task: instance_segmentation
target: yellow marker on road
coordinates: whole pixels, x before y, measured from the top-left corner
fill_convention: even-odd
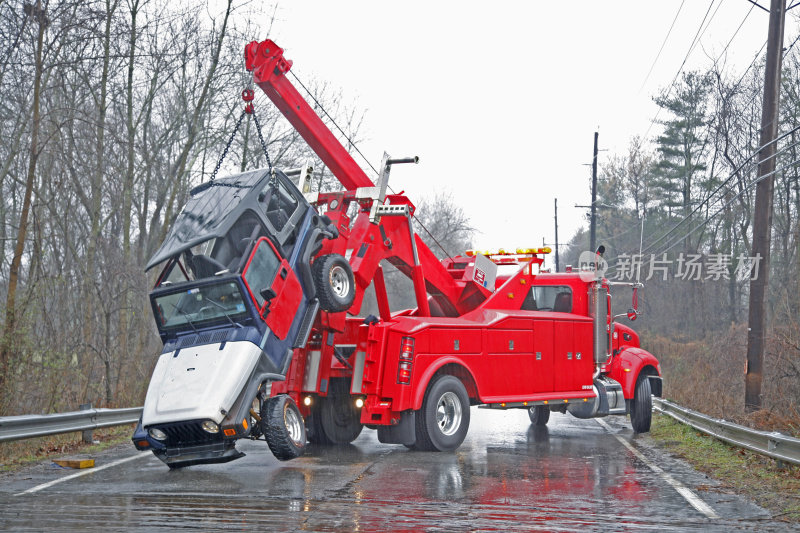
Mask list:
[[[57,459],[52,461],[60,466],[69,468],[78,469],[92,468],[96,465],[94,459]]]

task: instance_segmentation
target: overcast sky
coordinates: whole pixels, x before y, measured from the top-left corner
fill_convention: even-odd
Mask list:
[[[478,249],[540,245],[554,243],[553,200],[558,198],[560,242],[564,242],[581,226],[586,224],[585,211],[573,205],[590,203],[593,131],[599,131],[601,167],[611,153],[624,153],[633,135],[654,137],[659,127],[649,127],[657,109],[651,98],[672,83],[707,12],[705,30],[683,69],[707,68],[721,53],[743,21],[723,60],[735,73],[744,71],[767,38],[768,14],[745,0],[685,0],[658,61],[654,61],[682,2],[678,0],[459,2],[406,0],[402,2],[290,0],[280,5],[270,37],[282,46],[300,80],[325,79],[366,112],[361,150],[377,167],[384,149],[394,157],[419,155],[420,165],[393,168],[390,185],[417,201],[438,191],[449,191],[478,229],[474,242]],[[786,44],[791,44],[798,32],[797,8],[787,17]]]

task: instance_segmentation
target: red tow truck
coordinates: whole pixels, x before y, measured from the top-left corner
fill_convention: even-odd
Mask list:
[[[551,411],[568,412],[579,418],[629,414],[635,432],[649,431],[653,394],[661,395],[661,374],[657,358],[640,347],[637,334],[611,313],[611,283],[591,271],[541,273],[546,248],[474,253],[439,260],[413,229],[414,204],[404,194],[386,194],[392,165],[417,162],[416,158],[393,159],[384,153],[377,184],[372,182],[285,76],[293,65],[273,41],[248,43],[244,58],[256,85],[263,90],[342,184],[344,191],[302,194],[283,173],[247,174],[207,187],[186,206],[180,229],[173,232],[147,267],[167,264],[150,298],[165,347],[152,379],[142,420],[132,440],[139,449],[150,449],[171,467],[236,459],[235,440],[264,437],[279,460],[300,456],[307,441],[326,444],[352,442],[365,426],[377,430],[379,440],[420,450],[449,451],[458,448],[466,436],[472,405],[493,409],[527,409],[533,425],[546,425]],[[417,308],[391,312],[382,265],[388,262],[412,280]],[[213,402],[192,375],[215,376],[226,368],[243,377],[218,381]],[[246,232],[234,221],[226,224],[218,206],[202,211],[218,194],[229,211],[246,221]],[[368,286],[373,286],[379,316],[358,317]],[[282,199],[282,226],[275,221],[274,199]],[[189,388],[198,395],[197,408],[184,393]],[[258,261],[276,266],[261,276]],[[224,301],[213,291],[225,288]],[[635,304],[626,316],[636,318]],[[183,276],[171,277],[179,265]],[[240,187],[234,202],[231,190]],[[240,241],[240,256],[233,252]]]

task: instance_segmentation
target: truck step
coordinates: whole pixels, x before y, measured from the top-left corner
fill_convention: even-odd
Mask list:
[[[305,346],[313,324],[319,309],[319,302],[316,298],[307,309],[297,334],[293,347],[298,348]]]

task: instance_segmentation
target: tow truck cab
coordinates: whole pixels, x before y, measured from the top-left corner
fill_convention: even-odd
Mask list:
[[[216,180],[194,189],[161,247],[149,262],[146,270],[162,265],[161,272],[149,299],[164,348],[152,374],[140,423],[132,439],[138,449],[149,449],[170,466],[227,461],[242,456],[234,447],[234,441],[257,431],[251,418],[251,407],[257,395],[268,396],[265,384],[284,379],[295,347],[304,345],[320,305],[311,270],[312,259],[321,248],[323,239],[336,237],[336,229],[310,205],[285,173],[260,170]]]

